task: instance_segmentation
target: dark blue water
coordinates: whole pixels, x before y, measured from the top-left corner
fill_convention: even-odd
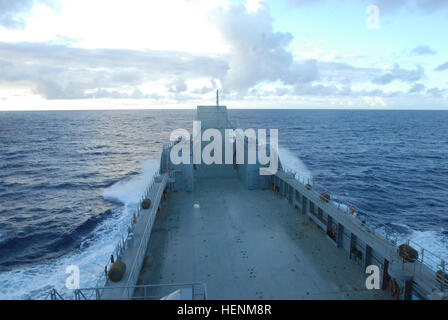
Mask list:
[[[155,111],[141,111],[6,112],[0,113],[0,297],[31,298],[41,296],[42,292],[62,281],[66,265],[72,262],[96,267],[88,270],[84,285],[95,278],[94,271],[101,270],[116,239],[112,234],[120,232],[120,224],[125,224],[126,205],[133,203],[129,196],[143,187],[141,179],[152,165],[141,160],[157,159],[163,143],[168,141],[170,132],[178,128],[191,129],[195,112],[191,110]],[[378,225],[386,224],[404,237],[409,237],[441,256],[448,256],[448,212],[446,202],[448,195],[448,111],[346,111],[310,110],[230,110],[230,118],[235,125],[246,128],[279,128],[279,144],[301,159],[312,175],[315,184],[324,186],[344,202],[352,204],[367,214],[371,223]]]

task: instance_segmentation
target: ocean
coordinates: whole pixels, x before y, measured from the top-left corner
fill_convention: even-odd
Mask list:
[[[94,287],[113,249],[127,229],[136,203],[158,167],[158,157],[172,130],[180,128],[191,131],[195,110],[132,110],[128,111],[84,111],[0,112],[0,299],[43,299],[51,288],[64,291],[67,266],[74,264],[81,268],[81,287]],[[437,256],[448,259],[448,212],[446,202],[448,195],[448,111],[326,110],[229,110],[229,118],[239,128],[271,128],[279,130],[280,155],[282,162],[316,185],[331,193],[335,201],[353,206],[368,219],[368,223],[380,233],[387,228],[401,241],[409,238]]]

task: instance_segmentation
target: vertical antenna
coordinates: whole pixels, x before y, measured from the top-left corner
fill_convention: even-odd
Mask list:
[[[217,90],[216,93],[216,103],[218,107],[219,105],[219,90]]]

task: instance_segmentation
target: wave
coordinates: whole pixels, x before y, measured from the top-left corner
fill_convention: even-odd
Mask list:
[[[103,197],[107,200],[123,204],[136,203],[138,202],[142,195],[142,190],[150,183],[152,178],[159,167],[159,162],[152,159],[142,161],[141,164],[143,170],[143,174],[137,177],[122,181],[117,182],[109,188],[103,193]]]
[[[312,182],[313,177],[311,172],[302,160],[289,150],[283,147],[279,147],[279,154],[280,160],[282,164],[285,168],[294,170],[297,174],[296,178],[301,181]]]
[[[439,269],[441,260],[448,261],[448,240],[445,235],[446,229],[421,231],[412,229],[408,225],[400,223],[388,223],[388,228],[390,239],[395,240],[397,245],[404,244],[409,240],[411,241],[410,245],[418,250],[419,254],[421,254],[421,249],[424,248],[424,263],[428,265],[435,270]],[[386,237],[386,230],[384,226],[382,226],[374,230],[383,237]]]
[[[448,241],[445,235],[443,229],[439,230],[421,231],[411,229],[409,233],[405,234],[399,234],[398,239],[399,243],[397,244],[405,243],[408,239],[412,241],[411,246],[415,247],[420,253],[420,248],[425,249],[424,256],[424,262],[430,266],[434,269],[439,269],[441,260],[448,261]]]
[[[0,299],[43,299],[53,287],[63,294],[71,294],[65,287],[65,282],[69,274],[66,273],[66,268],[71,265],[77,265],[80,271],[80,287],[94,287],[116,245],[125,233],[132,217],[132,211],[159,167],[159,161],[154,159],[141,160],[142,173],[134,178],[119,182],[104,191],[103,196],[106,200],[114,199],[123,205],[108,213],[109,217],[100,222],[89,235],[82,241],[81,245],[70,253],[52,263],[37,265],[18,270],[0,272]]]

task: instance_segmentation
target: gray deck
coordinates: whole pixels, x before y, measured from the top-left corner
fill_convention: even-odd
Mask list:
[[[138,284],[206,282],[209,299],[388,299],[388,295],[382,290],[367,290],[364,283],[366,275],[346,257],[342,251],[335,248],[308,218],[298,213],[285,199],[281,199],[271,191],[247,191],[237,178],[197,178],[195,182],[195,191],[191,193],[182,192],[170,193],[169,198],[163,210],[159,214],[155,223]],[[200,209],[193,209],[193,201],[199,201]]]

